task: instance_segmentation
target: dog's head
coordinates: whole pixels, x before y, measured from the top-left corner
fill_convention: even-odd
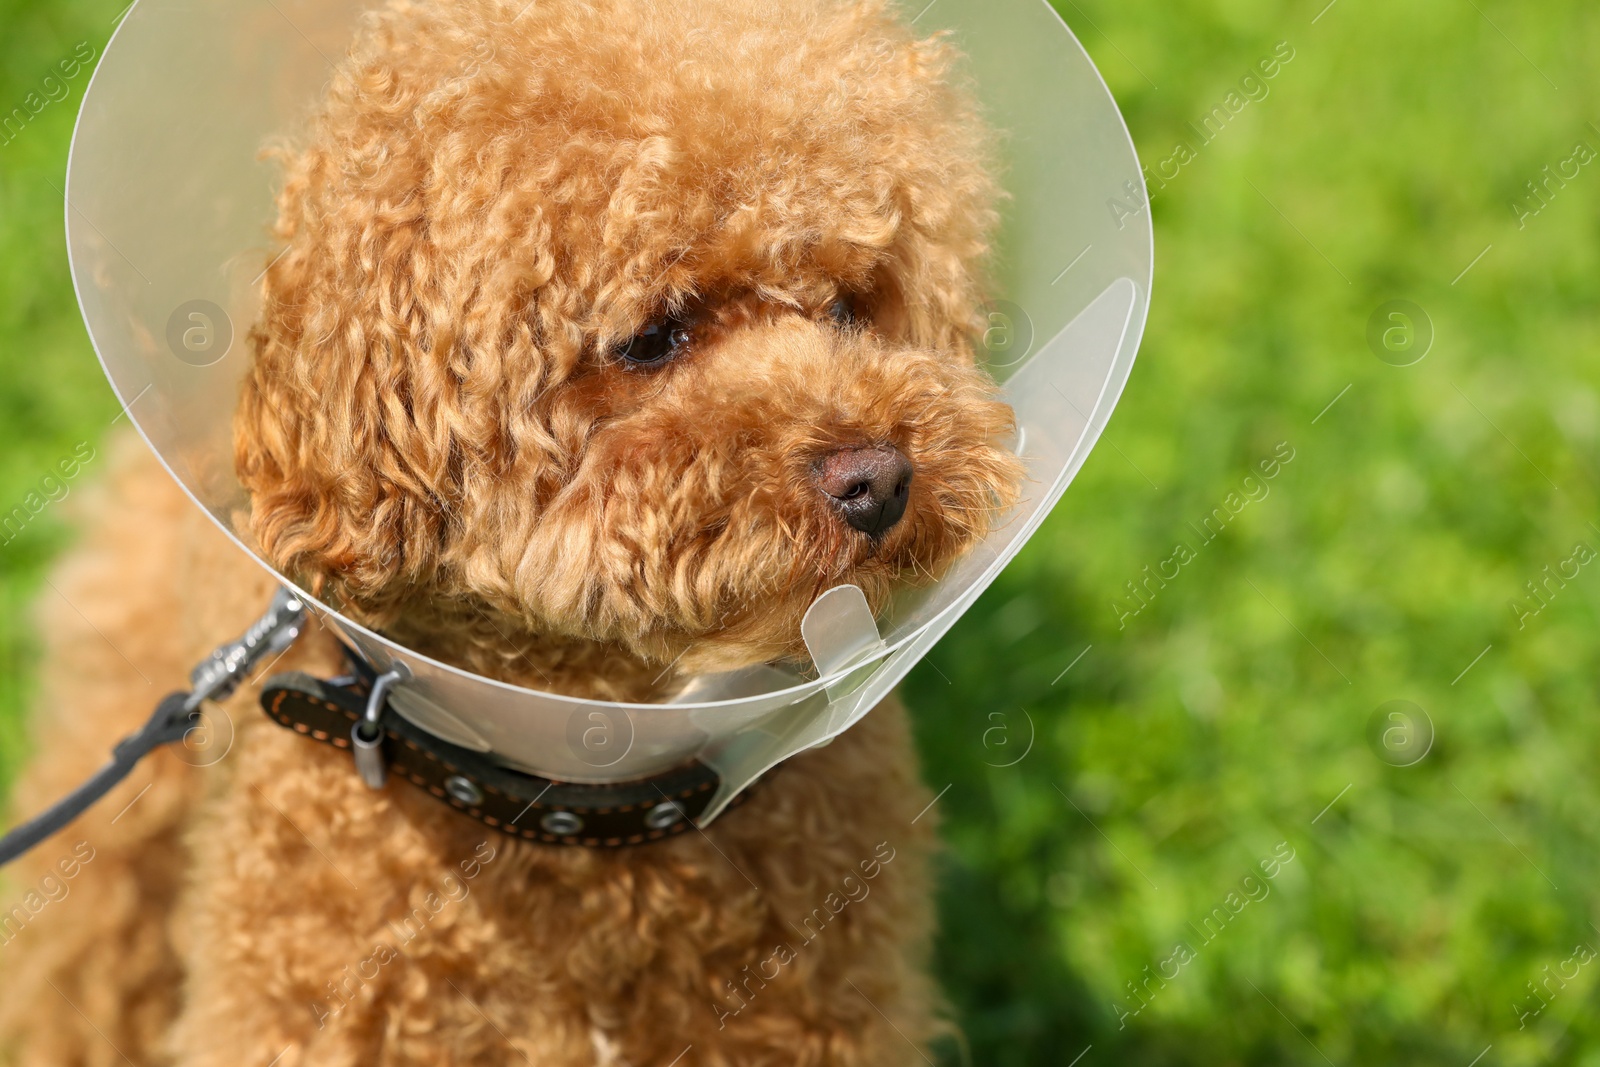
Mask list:
[[[950,81],[951,51],[898,23],[880,2],[741,0],[394,1],[371,20],[335,76],[307,144],[281,152],[288,168],[277,231],[287,247],[266,274],[264,310],[236,427],[237,469],[251,496],[250,530],[269,561],[370,624],[487,673],[518,679],[531,644],[592,665],[600,655],[690,671],[727,668],[800,653],[799,620],[821,590],[853,581],[879,606],[896,583],[933,577],[979,537],[1014,495],[1020,468],[1005,446],[1012,417],[974,361],[982,265],[995,216],[984,134],[969,101]]]

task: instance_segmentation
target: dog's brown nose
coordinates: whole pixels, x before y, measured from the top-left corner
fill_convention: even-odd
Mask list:
[[[901,520],[905,512],[913,475],[913,466],[907,457],[892,445],[883,444],[875,447],[842,449],[825,456],[815,467],[816,482],[851,527],[870,535],[884,534]]]

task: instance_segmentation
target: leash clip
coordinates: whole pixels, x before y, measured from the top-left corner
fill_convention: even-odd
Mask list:
[[[395,661],[389,671],[378,676],[372,684],[364,716],[352,726],[351,736],[353,757],[358,774],[371,790],[381,790],[387,782],[387,769],[382,747],[386,735],[381,722],[388,695],[393,687],[411,681],[411,671],[401,661]]]
[[[221,646],[193,669],[190,676],[192,691],[185,704],[186,710],[195,711],[205,700],[222,701],[232,695],[257,664],[267,657],[287,650],[303,631],[308,615],[307,609],[298,595],[281,587],[274,596],[266,613],[239,638]]]

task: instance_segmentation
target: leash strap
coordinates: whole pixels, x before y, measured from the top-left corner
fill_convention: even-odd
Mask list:
[[[267,716],[288,730],[354,755],[359,769],[363,750],[381,762],[389,778],[402,778],[446,805],[502,833],[540,844],[611,848],[646,844],[690,831],[715,794],[721,779],[711,767],[694,760],[650,779],[596,786],[562,782],[505,768],[483,754],[455,746],[413,725],[389,706],[382,692],[373,700],[374,680],[363,671],[360,677],[325,681],[297,672],[270,677],[262,690],[261,703]]]
[[[218,648],[191,671],[192,691],[172,693],[162,700],[144,727],[115,745],[110,762],[72,792],[39,815],[0,837],[0,868],[22,856],[73,821],[129,775],[142,760],[157,749],[183,740],[189,731],[199,726],[203,702],[228,698],[262,659],[286,650],[302,632],[307,612],[298,598],[287,590],[278,590],[268,610],[243,636]]]
[[[39,815],[0,838],[0,867],[9,864],[64,828],[128,776],[141,760],[158,748],[180,741],[199,721],[198,703],[191,709],[192,692],[177,692],[163,699],[152,716],[141,729],[117,744],[108,763],[72,792]]]

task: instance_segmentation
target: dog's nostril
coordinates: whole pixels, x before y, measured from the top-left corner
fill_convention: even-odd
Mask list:
[[[826,456],[815,466],[815,478],[820,489],[829,496],[845,521],[853,528],[870,535],[882,534],[898,523],[905,513],[913,472],[912,464],[905,455],[891,445],[881,445],[876,447],[842,449]]]

